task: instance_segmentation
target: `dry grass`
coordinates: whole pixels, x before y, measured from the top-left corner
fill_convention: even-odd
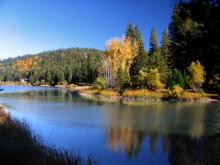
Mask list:
[[[110,89],[97,89],[91,88],[93,89],[84,90],[83,93],[85,93],[94,95],[98,95],[108,97],[115,97],[119,96],[119,93],[117,91]]]
[[[178,99],[184,101],[198,101],[203,99],[208,98],[208,95],[204,93],[197,93],[193,92],[185,91],[180,92],[178,95],[174,92],[170,90],[165,90],[153,91],[146,89],[136,89],[138,90],[130,89],[126,89],[121,96],[129,98],[140,98],[152,100],[165,99],[169,100],[170,99]],[[96,89],[92,88],[92,89],[85,90],[82,92],[88,94],[92,95],[96,95],[106,97],[116,97],[121,95],[116,91],[111,89]]]
[[[155,99],[162,98],[164,95],[164,93],[159,91],[152,91],[144,89],[140,90],[125,90],[123,94],[122,95],[122,96],[127,97],[143,98],[151,98]]]
[[[199,100],[206,98],[208,96],[204,93],[198,93],[192,92],[184,91],[180,96],[181,99],[188,100],[196,101]]]
[[[207,98],[207,94],[203,93],[199,93],[184,91],[177,95],[171,91],[170,90],[156,91],[152,91],[144,89],[142,90],[125,90],[122,96],[127,97],[140,98],[157,99],[179,99],[185,101],[198,101]]]

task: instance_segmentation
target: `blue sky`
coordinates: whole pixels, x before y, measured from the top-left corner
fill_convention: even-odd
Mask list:
[[[119,37],[123,35],[128,23],[131,22],[135,25],[139,25],[141,31],[147,48],[150,32],[153,26],[157,29],[159,38],[160,40],[163,31],[169,24],[173,6],[174,5],[173,0],[0,0],[0,60],[9,57],[14,57],[20,55],[37,53],[42,51],[72,47],[87,47],[105,49],[106,41],[114,37]]]

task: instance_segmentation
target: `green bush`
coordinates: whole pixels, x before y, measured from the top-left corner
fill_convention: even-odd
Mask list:
[[[181,71],[180,71],[176,69],[175,69],[171,71],[168,77],[168,79],[167,83],[168,87],[172,88],[174,86],[178,84],[180,87],[184,88],[186,85],[186,78],[182,75]]]
[[[107,80],[103,77],[97,77],[93,84],[94,87],[98,89],[103,89],[107,87],[108,85],[108,84]]]

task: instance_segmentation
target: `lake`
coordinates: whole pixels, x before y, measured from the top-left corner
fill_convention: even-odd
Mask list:
[[[67,90],[47,87],[37,87],[3,86],[3,90],[0,95],[0,103],[6,106],[13,117],[26,122],[34,133],[38,135],[47,145],[56,147],[58,149],[67,149],[74,152],[78,152],[83,156],[92,156],[100,161],[100,164],[110,165],[121,164],[127,165],[134,164],[146,164],[155,165],[162,164],[166,165],[173,164],[220,164],[220,103],[214,103],[150,103],[146,105],[125,105],[118,103],[106,103],[88,100],[83,98],[75,92],[71,92]]]

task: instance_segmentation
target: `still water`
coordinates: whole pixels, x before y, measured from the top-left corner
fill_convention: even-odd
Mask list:
[[[117,103],[105,103],[94,101],[84,99],[76,93],[61,89],[42,87],[27,87],[11,86],[5,87],[3,85],[4,90],[0,95],[0,103],[6,106],[13,117],[28,123],[33,132],[41,137],[42,141],[48,145],[53,146],[59,149],[66,149],[79,153],[84,156],[92,156],[100,161],[100,164],[110,165],[121,164],[127,165],[134,164],[149,164],[153,165],[162,164],[166,165],[171,164],[220,164],[220,103],[151,103],[147,105],[125,105]]]

